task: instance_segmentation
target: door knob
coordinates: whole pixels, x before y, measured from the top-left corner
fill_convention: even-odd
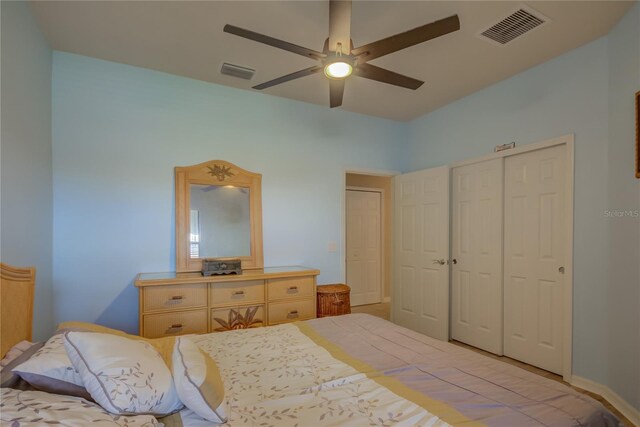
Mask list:
[[[433,264],[445,265],[446,263],[447,262],[443,259],[434,259],[433,262]]]

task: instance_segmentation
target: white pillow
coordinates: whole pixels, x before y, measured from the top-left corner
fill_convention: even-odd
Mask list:
[[[73,365],[79,373],[86,388],[96,402],[109,412],[122,415],[143,414],[166,415],[181,409],[183,406],[176,392],[171,373],[158,351],[148,343],[115,335],[91,332],[71,332],[64,333],[64,344]]]
[[[173,353],[173,375],[179,397],[186,406],[202,418],[215,423],[223,423],[227,421],[224,405],[224,387],[217,366],[211,357],[205,353],[194,343],[186,337],[177,337]]]

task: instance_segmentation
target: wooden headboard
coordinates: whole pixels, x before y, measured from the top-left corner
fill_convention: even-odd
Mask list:
[[[35,282],[35,268],[25,268],[13,267],[6,264],[0,263],[0,358],[4,356],[13,346],[23,340],[31,340],[32,334],[33,306]]]

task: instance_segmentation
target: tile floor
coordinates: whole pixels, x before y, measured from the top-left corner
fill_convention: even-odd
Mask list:
[[[606,408],[617,416],[626,426],[633,427],[631,421],[625,417],[605,399],[598,395],[573,386],[563,381],[561,376],[504,356],[497,356],[491,353],[487,352],[457,341],[451,341],[452,344],[457,345],[498,360],[508,363],[550,379],[561,382],[576,390],[588,395],[603,404]],[[390,320],[390,303],[375,304],[352,307],[352,313],[364,313]]]

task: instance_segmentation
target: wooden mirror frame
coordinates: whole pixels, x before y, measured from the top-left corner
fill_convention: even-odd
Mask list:
[[[250,172],[228,162],[220,160],[214,160],[187,167],[175,167],[176,221],[176,268],[177,272],[201,271],[203,258],[191,259],[190,254],[189,238],[190,228],[190,184],[213,185],[230,185],[248,188],[250,200],[250,225],[251,229],[250,248],[250,256],[235,257],[241,259],[243,269],[263,268],[262,212],[261,201],[261,174]]]

